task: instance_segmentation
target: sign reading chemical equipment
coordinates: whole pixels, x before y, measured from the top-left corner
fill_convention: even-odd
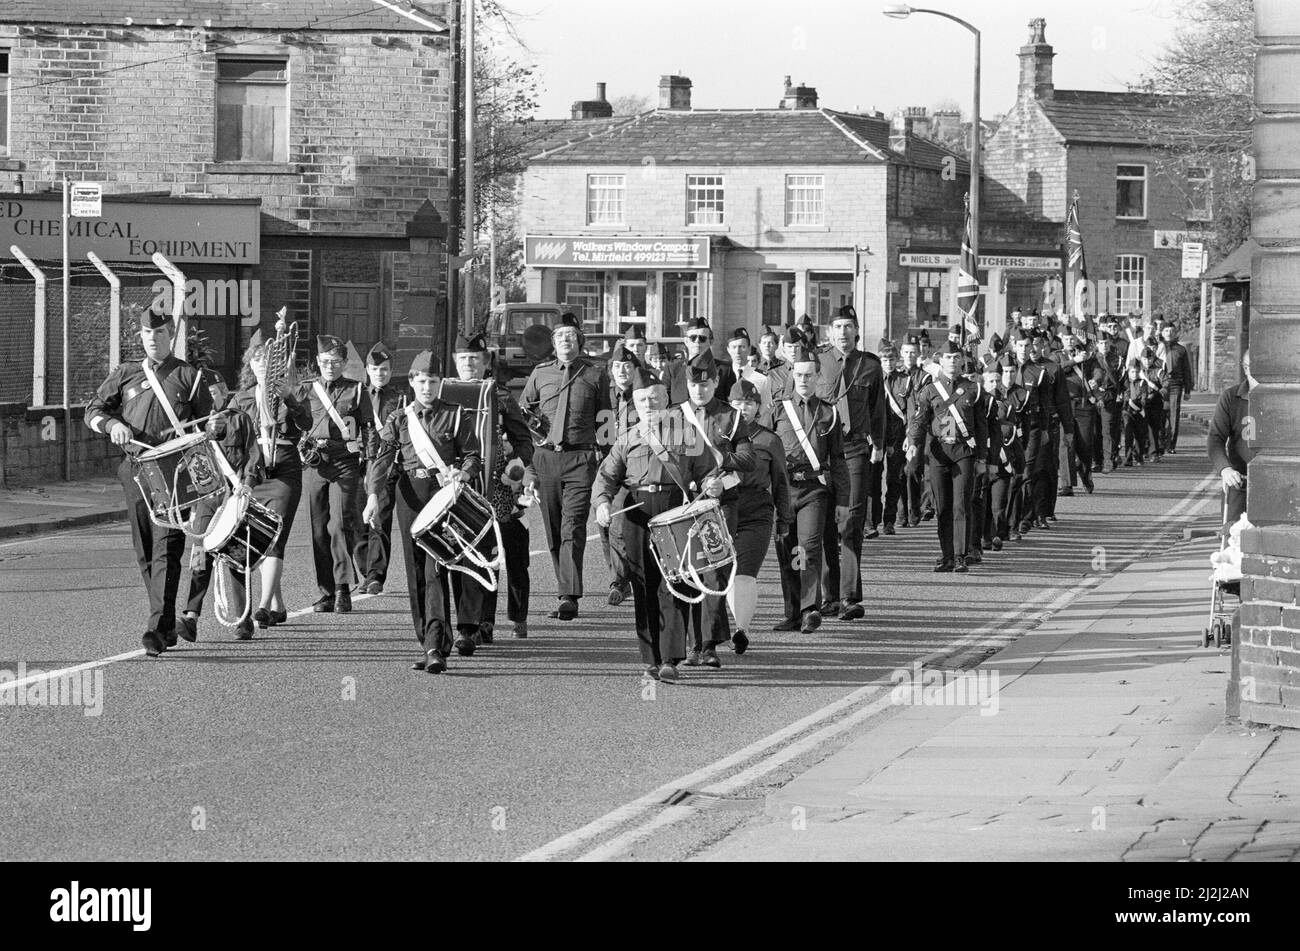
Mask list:
[[[79,182],[70,185],[70,213],[72,217],[85,218],[97,218],[102,216],[102,188],[99,183]]]
[[[525,262],[527,267],[595,268],[612,266],[647,269],[706,269],[710,267],[710,245],[708,236],[530,236],[525,238]]]
[[[260,201],[256,199],[205,199],[153,198],[139,200],[110,195],[102,196],[101,217],[70,217],[68,233],[71,257],[83,259],[90,250],[106,262],[123,261],[150,262],[154,253],[161,253],[175,264],[257,264],[259,259]],[[53,260],[62,258],[62,190],[38,195],[0,196],[0,261],[12,257],[12,245],[34,260]]]

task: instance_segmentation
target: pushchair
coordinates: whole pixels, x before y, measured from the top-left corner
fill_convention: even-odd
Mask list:
[[[1215,647],[1220,647],[1231,643],[1232,617],[1234,612],[1240,605],[1240,593],[1242,576],[1241,563],[1241,531],[1253,527],[1244,514],[1232,525],[1223,527],[1220,531],[1220,551],[1211,554],[1210,559],[1213,570],[1210,577],[1212,584],[1209,624],[1203,631],[1202,646],[1209,647],[1212,641]],[[1229,598],[1235,599],[1235,604],[1230,607]]]

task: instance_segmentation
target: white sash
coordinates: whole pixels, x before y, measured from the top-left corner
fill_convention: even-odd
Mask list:
[[[425,468],[438,471],[445,482],[450,481],[451,469],[437,451],[431,439],[425,430],[417,414],[416,405],[413,401],[404,408],[408,423],[408,432],[417,456]]]
[[[696,415],[696,408],[689,401],[680,405],[682,414],[694,427],[698,431],[706,446],[714,456],[716,465],[722,465],[722,454],[713,445],[708,436],[706,429]]]
[[[887,399],[891,409],[899,419],[906,420],[906,415],[899,405],[888,385],[887,380],[883,388],[885,392]]]
[[[269,419],[269,410],[265,388],[262,383],[256,383],[255,400],[258,411],[259,442],[261,446],[267,469],[272,468],[275,460],[275,449],[277,434],[277,421]]]
[[[788,399],[782,401],[796,435],[814,471],[820,472],[822,467],[799,418],[798,412],[792,400]]]
[[[381,431],[383,428],[383,422],[380,418],[379,407],[379,402],[372,396],[370,401],[371,403],[372,417],[375,424],[376,431]]]
[[[339,431],[344,440],[349,441],[355,438],[347,424],[338,412],[324,386],[320,380],[315,380],[313,384],[313,388],[322,404]]]
[[[940,379],[935,377],[932,382],[940,396],[945,402],[950,413],[954,419],[959,430],[968,447],[975,448],[975,442],[964,422],[959,412],[956,408]]]
[[[186,435],[182,424],[164,391],[154,371],[146,358],[140,363],[155,397],[161,405],[173,428],[178,436]]]

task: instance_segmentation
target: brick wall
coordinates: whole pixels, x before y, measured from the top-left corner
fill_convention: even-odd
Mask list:
[[[1291,529],[1287,531],[1250,531],[1243,534],[1243,565],[1242,604],[1239,627],[1238,664],[1240,715],[1243,719],[1300,728],[1300,530]]]
[[[31,410],[23,406],[10,404],[0,407],[0,485],[10,488],[39,484],[63,478],[63,410]],[[100,434],[93,433],[82,423],[85,406],[72,406],[71,476],[75,479],[114,472],[123,454]],[[52,434],[55,439],[45,439],[46,434]]]
[[[1003,119],[997,131],[987,144],[983,160],[985,183],[983,208],[992,214],[1064,221],[1068,191],[1066,154],[1061,137],[1032,98],[1021,97]]]

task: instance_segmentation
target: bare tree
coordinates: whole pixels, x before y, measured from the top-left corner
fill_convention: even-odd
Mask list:
[[[629,116],[638,115],[651,109],[652,101],[648,95],[640,94],[630,94],[617,97],[611,101],[615,116]]]

